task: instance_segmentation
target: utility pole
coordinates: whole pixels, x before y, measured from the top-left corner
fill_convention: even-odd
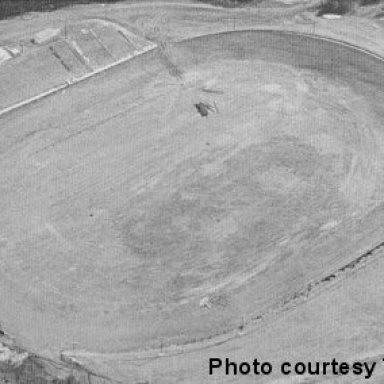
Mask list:
[[[160,356],[163,355],[163,350],[164,344],[162,339],[160,342],[160,353],[159,354]]]
[[[245,325],[245,321],[244,316],[242,316],[241,321],[241,323],[239,327],[239,335],[242,335],[244,331]]]

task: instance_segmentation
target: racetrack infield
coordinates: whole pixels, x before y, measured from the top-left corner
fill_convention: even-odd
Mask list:
[[[246,31],[205,36],[175,44],[163,52],[151,51],[118,68],[0,119],[2,139],[0,143],[1,235],[0,318],[5,329],[25,345],[39,351],[58,351],[74,345],[91,351],[112,352],[190,342],[224,333],[261,314],[308,284],[352,260],[382,240],[383,146],[384,62],[364,52],[326,40],[275,31]],[[215,103],[220,111],[202,119],[193,105],[201,101]],[[200,307],[203,298],[208,298],[210,308]]]

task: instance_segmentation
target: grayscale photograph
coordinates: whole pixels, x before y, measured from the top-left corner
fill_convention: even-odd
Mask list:
[[[0,0],[0,384],[384,384],[384,0]]]

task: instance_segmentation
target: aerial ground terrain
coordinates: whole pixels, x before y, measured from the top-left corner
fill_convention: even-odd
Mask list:
[[[231,8],[193,1],[133,1],[65,7],[51,12],[27,13],[0,21],[0,383],[99,383],[158,384],[205,383],[335,384],[384,383],[384,230],[384,20],[381,4],[355,7],[343,15],[322,15],[317,8],[321,1],[276,1]],[[276,369],[269,375],[226,375],[222,369],[209,376],[209,358],[251,362],[256,358],[277,367],[283,362],[337,361],[377,363],[374,374],[368,379],[361,375],[283,375]]]

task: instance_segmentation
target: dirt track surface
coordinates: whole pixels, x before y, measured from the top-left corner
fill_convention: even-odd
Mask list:
[[[72,354],[94,370],[124,381],[174,384],[207,382],[208,357],[219,356],[246,361],[256,357],[271,361],[341,358],[350,359],[378,359],[382,354],[382,266],[380,251],[368,256],[374,263],[363,270],[345,268],[382,242],[382,115],[383,96],[382,63],[377,59],[322,41],[265,32],[215,36],[168,46],[166,55],[153,52],[71,89],[0,119],[2,138],[0,143],[1,229],[0,247],[2,300],[0,307],[2,325],[24,345],[44,354],[54,354],[61,350],[84,348],[89,352]],[[194,35],[235,28],[254,27],[256,16],[246,12],[206,11],[202,22],[191,7],[164,7],[170,16],[162,21],[168,39],[175,40]],[[328,34],[382,52],[380,31],[371,23],[347,17],[334,24],[318,19],[315,25],[300,15],[300,25],[284,24],[284,28]],[[158,9],[137,6],[138,15],[124,5],[106,9],[103,16],[117,17],[131,25],[148,28]],[[202,101],[217,104],[220,113],[201,119],[193,104]],[[34,33],[45,23],[66,19],[66,11],[41,19],[24,22]],[[236,334],[243,321],[247,324],[242,336],[213,347],[213,343],[229,330]],[[300,302],[291,299],[325,279],[324,289]],[[253,382],[255,377],[217,377],[212,382]],[[16,20],[0,26],[10,35],[19,33]],[[167,348],[170,343],[191,343],[188,348]],[[288,383],[318,382],[312,379],[296,377]],[[345,383],[342,378],[323,379],[327,383]],[[77,19],[93,12],[79,8]],[[381,371],[371,382],[379,384],[383,377]],[[157,37],[152,26],[145,37]],[[354,32],[355,20],[364,33]],[[98,355],[91,352],[112,352]]]
[[[380,77],[384,65],[379,60],[324,41],[278,33],[248,32],[205,37],[173,46],[166,61],[158,52],[149,53],[103,76],[2,119],[1,174],[2,202],[2,289],[10,300],[2,303],[3,323],[26,344],[41,350],[59,350],[75,343],[91,351],[121,351],[163,344],[188,342],[225,332],[239,325],[242,317],[251,318],[309,282],[353,258],[380,240],[382,164],[380,151],[383,95]],[[202,120],[192,105],[199,100],[216,101],[220,112]],[[169,72],[168,59],[182,71],[181,79]],[[212,304],[210,311],[198,305],[206,295]]]

